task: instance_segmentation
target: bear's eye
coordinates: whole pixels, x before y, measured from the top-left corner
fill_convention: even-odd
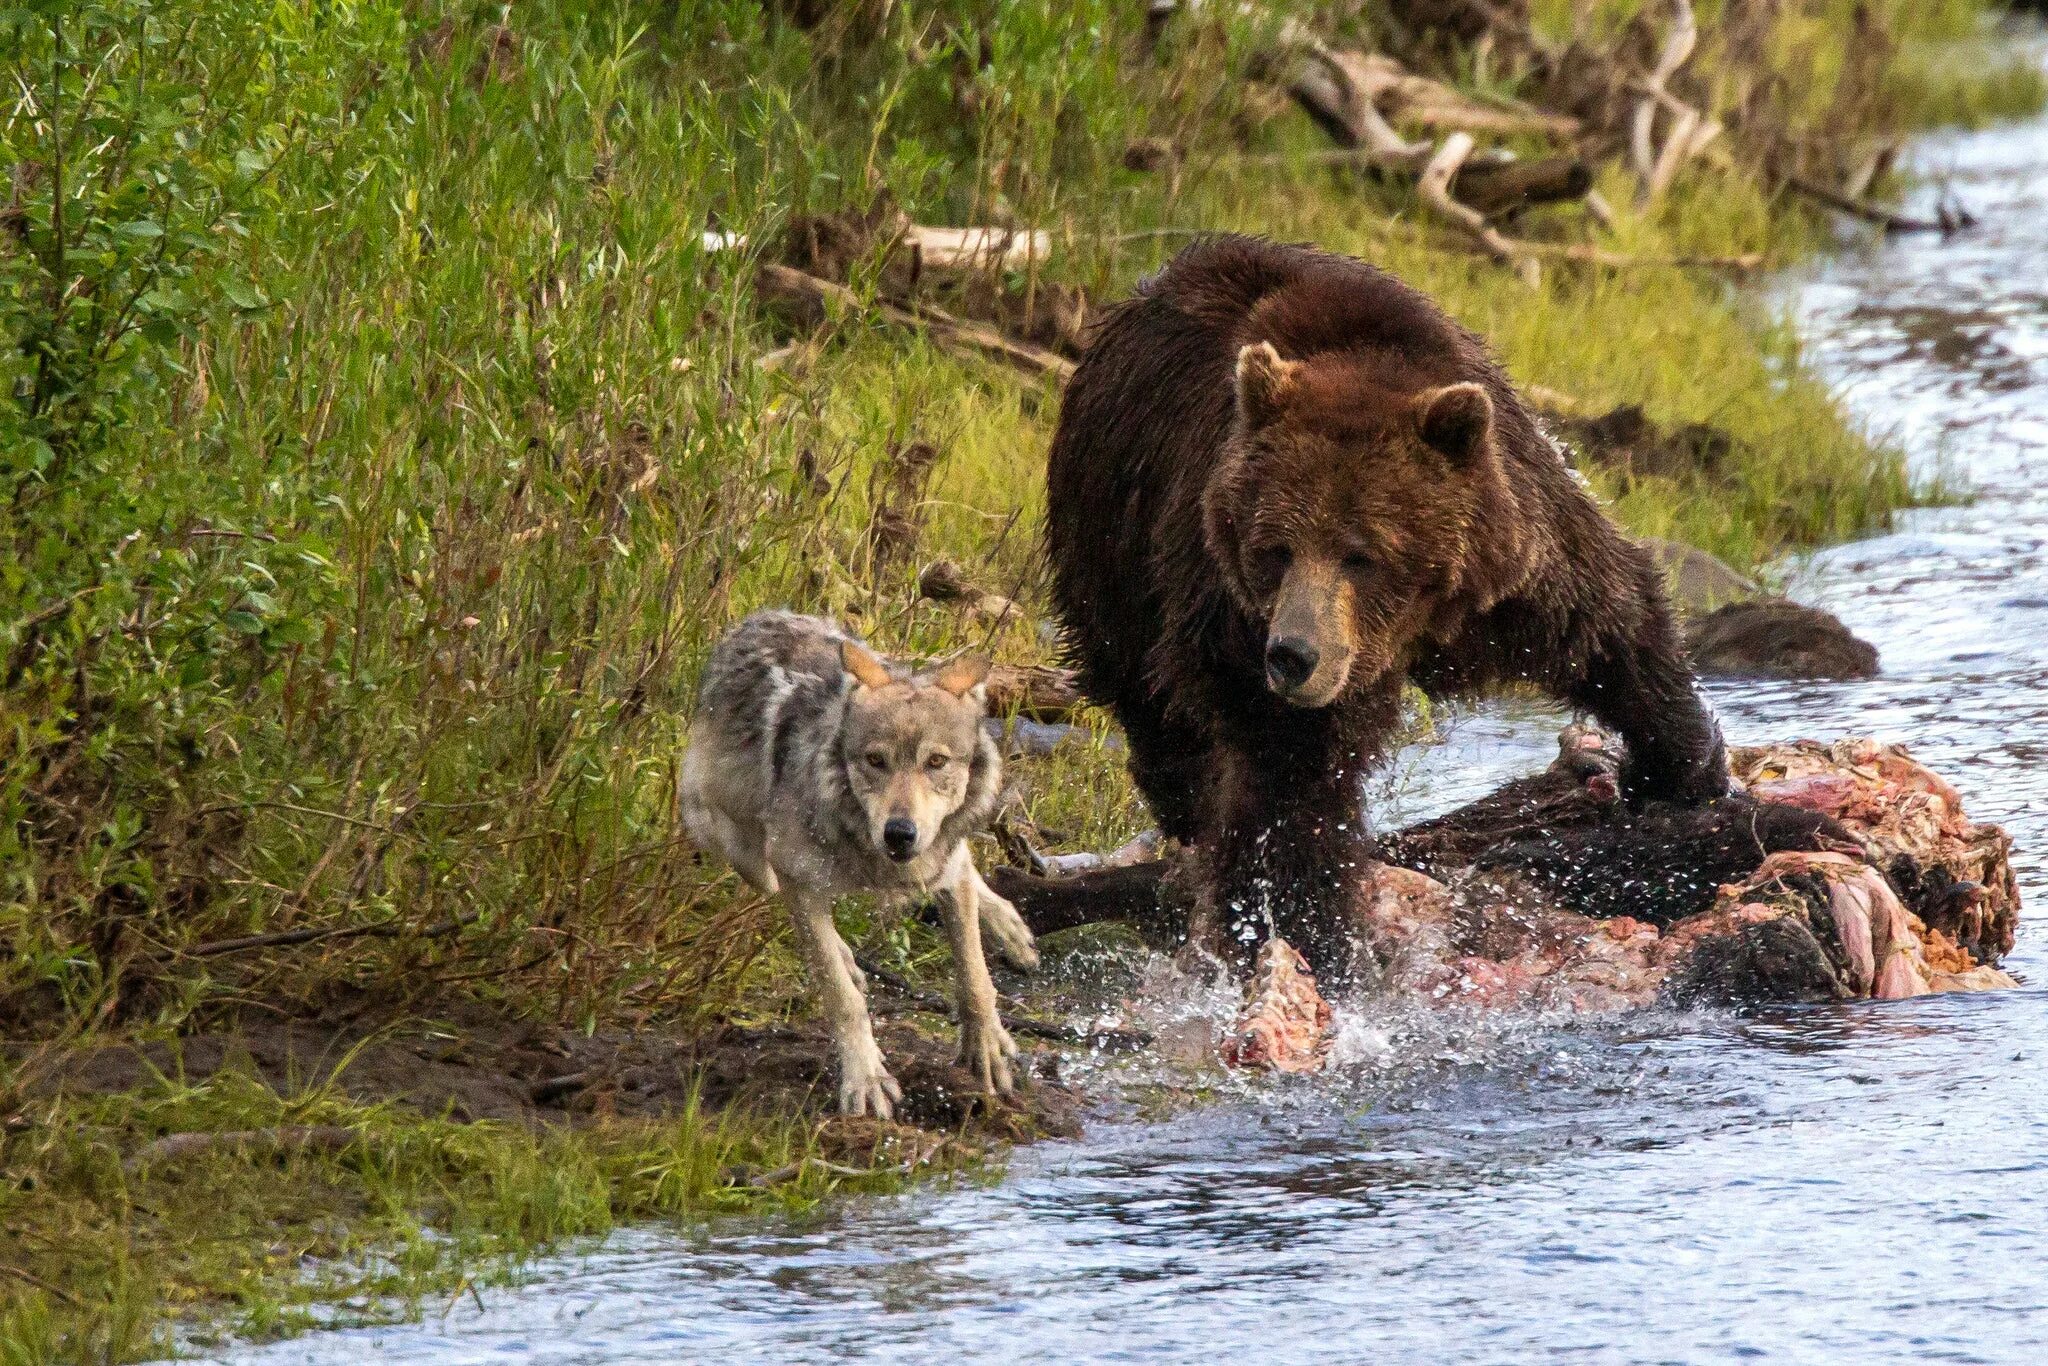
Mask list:
[[[1353,551],[1345,556],[1342,562],[1344,570],[1353,573],[1363,573],[1369,571],[1372,567],[1372,558],[1364,552]]]
[[[885,770],[888,766],[888,755],[882,750],[870,750],[865,754],[864,759],[871,768],[878,770]]]
[[[929,771],[936,772],[943,770],[950,761],[950,756],[943,753],[932,753],[925,761],[925,766]]]
[[[1284,577],[1291,562],[1291,552],[1286,546],[1272,546],[1255,551],[1254,562],[1257,575],[1263,580],[1276,583]]]

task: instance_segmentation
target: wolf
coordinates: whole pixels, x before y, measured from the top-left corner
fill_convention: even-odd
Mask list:
[[[684,826],[701,848],[717,851],[752,887],[787,900],[805,967],[836,1039],[841,1113],[890,1119],[902,1094],[876,1043],[865,1000],[865,978],[832,919],[836,897],[855,892],[934,895],[951,942],[962,1061],[992,1094],[1014,1090],[1017,1048],[999,1018],[981,937],[984,928],[1007,959],[1026,969],[1038,963],[1031,933],[1013,905],[986,887],[966,842],[993,814],[1001,784],[1001,754],[984,728],[987,663],[963,658],[920,675],[889,664],[831,621],[782,610],[752,614],[716,645],[702,679],[678,793]]]

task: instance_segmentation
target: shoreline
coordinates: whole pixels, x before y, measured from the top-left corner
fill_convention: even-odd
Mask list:
[[[221,702],[197,732],[215,743],[140,802],[176,848],[144,847],[158,887],[234,887],[152,907],[98,950],[49,904],[24,902],[13,947],[42,977],[9,981],[0,1140],[11,1187],[0,1204],[0,1335],[40,1358],[140,1359],[199,1322],[261,1339],[317,1325],[310,1306],[363,1296],[415,1310],[431,1297],[507,1276],[559,1241],[643,1219],[790,1208],[996,1164],[1005,1145],[1073,1121],[1065,1101],[1016,1126],[934,1106],[944,1142],[820,1121],[805,1105],[821,1062],[777,917],[669,846],[658,766],[679,740],[675,714],[708,623],[770,594],[865,618],[908,652],[987,641],[1007,660],[1038,662],[1036,622],[924,597],[920,573],[943,554],[1004,598],[1031,602],[1035,459],[1054,410],[1050,386],[856,317],[793,333],[736,301],[702,347],[619,373],[674,339],[603,332],[620,308],[666,309],[659,289],[618,276],[598,298],[561,303],[552,350],[502,401],[422,371],[404,438],[436,450],[341,478],[351,497],[390,483],[426,490],[420,546],[378,568],[377,603],[353,600],[315,565],[269,569],[272,546],[362,568],[413,531],[320,521],[334,488],[317,482],[225,522],[236,496],[163,514],[217,574],[254,560],[285,586],[235,579],[224,608],[279,617],[220,645]],[[1497,344],[1518,378],[1601,410],[1646,398],[1663,427],[1708,423],[1740,445],[1723,477],[1594,471],[1611,509],[1638,534],[1683,536],[1747,567],[1782,548],[1850,539],[1918,496],[1896,460],[1854,434],[1784,336],[1745,321],[1723,285],[1682,270],[1553,272],[1535,293],[1409,215],[1390,192],[1308,164],[1322,137],[1296,110],[1265,109],[1253,139],[1275,165],[1189,167],[1179,189],[1112,173],[1064,208],[1066,229],[1089,203],[1139,234],[1189,220],[1314,238],[1408,274]],[[263,378],[295,330],[367,298],[353,259],[272,282],[280,311],[240,310],[149,410],[172,458],[200,468],[233,429],[319,416]],[[1120,845],[1143,821],[1100,717],[1086,742],[1018,763],[1029,821],[1060,850]],[[1678,195],[1726,194],[1727,220],[1627,218],[1630,245],[1717,253],[1763,245],[1790,258],[1827,248],[1813,219],[1722,171]],[[368,620],[387,608],[390,665],[364,693],[308,665],[328,621]],[[725,1108],[680,1059],[716,1073],[719,1031],[784,1053],[764,1104]],[[575,673],[573,701],[518,694],[560,624],[528,607],[560,586],[571,617],[598,620],[546,667]],[[363,923],[457,928],[195,958],[183,951],[286,925],[317,935]],[[940,961],[934,935],[851,908],[849,916],[914,981]],[[550,501],[534,510],[484,475],[521,441],[552,452]],[[1108,298],[1157,262],[1082,248],[1051,270]],[[890,1015],[884,1034],[944,1091],[951,1043]],[[575,68],[562,31],[540,31],[501,88]],[[609,537],[686,582],[606,587]],[[701,259],[646,268],[703,272],[679,294],[710,313],[740,285]],[[490,101],[501,78],[472,79],[460,31],[437,99]],[[168,1162],[134,1160],[173,1132],[240,1136]],[[668,174],[619,152],[620,198],[663,193]],[[544,354],[538,334],[476,332],[475,354]],[[1786,449],[1834,462],[1817,485],[1769,473]],[[869,533],[887,510],[916,514],[909,546],[891,548]],[[479,412],[515,436],[463,446],[455,414]],[[754,517],[765,546],[696,537]],[[689,630],[629,634],[686,599]],[[390,64],[423,89],[437,78],[432,52]],[[892,481],[927,437],[937,448],[897,499]],[[553,265],[503,290],[572,291]],[[67,893],[86,906],[115,886],[77,875]],[[469,726],[485,759],[435,749]],[[453,510],[466,499],[490,511],[470,538]],[[105,1082],[53,1100],[56,1079],[89,1073]],[[58,708],[35,669],[17,696]],[[63,761],[55,744],[29,766],[38,783]],[[113,963],[111,991],[71,962]],[[291,660],[243,679],[243,655]],[[107,761],[144,769],[143,744]],[[584,789],[546,786],[580,767]],[[436,270],[416,242],[406,269]],[[679,510],[717,503],[703,526]]]

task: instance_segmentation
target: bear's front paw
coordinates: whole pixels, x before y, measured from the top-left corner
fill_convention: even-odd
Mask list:
[[[1628,806],[1636,810],[1657,801],[1692,807],[1708,805],[1729,795],[1734,790],[1725,755],[1718,751],[1711,760],[1686,767],[1639,765],[1633,762],[1624,762],[1621,775],[1621,795]]]
[[[999,1020],[992,1018],[981,1022],[970,1019],[961,1026],[960,1063],[976,1075],[985,1093],[1008,1095],[1015,1090],[1012,1063],[1019,1057],[1016,1044]]]

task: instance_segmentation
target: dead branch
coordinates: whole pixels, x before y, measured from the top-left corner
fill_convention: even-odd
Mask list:
[[[990,227],[945,228],[910,224],[903,233],[902,244],[916,254],[920,267],[963,270],[990,269],[1025,269],[1035,260],[1043,260],[1050,252],[1051,233],[1040,230],[1018,230]]]
[[[1449,191],[1452,180],[1475,146],[1472,135],[1461,131],[1449,135],[1426,164],[1417,180],[1417,191],[1420,198],[1441,217],[1466,231],[1486,254],[1515,269],[1526,284],[1533,288],[1540,282],[1540,268],[1534,256],[1493,229],[1478,211],[1453,199]]]
[[[756,272],[756,290],[759,297],[792,306],[809,317],[822,321],[829,305],[851,314],[870,312],[893,325],[922,330],[942,347],[955,352],[996,360],[1032,377],[1051,375],[1063,382],[1072,376],[1075,363],[1050,351],[1013,339],[980,324],[960,320],[940,309],[919,303],[876,300],[871,311],[851,288],[786,266],[764,262]]]
[[[1698,42],[1698,28],[1689,0],[1673,0],[1673,21],[1664,46],[1634,108],[1630,136],[1631,159],[1639,181],[1638,200],[1647,205],[1660,196],[1684,161],[1706,145],[1694,139],[1702,125],[1702,114],[1670,94],[1665,86],[1690,58]],[[1655,125],[1659,108],[1668,108],[1673,118],[1661,149],[1654,143]]]
[[[1368,79],[1361,54],[1334,50],[1314,38],[1300,38],[1299,43],[1308,60],[1295,63],[1288,90],[1300,106],[1340,147],[1362,150],[1372,165],[1385,170],[1418,173],[1432,151],[1428,142],[1410,142],[1400,137],[1379,111],[1368,91]]]
[[[284,1153],[320,1152],[327,1153],[342,1151],[362,1139],[363,1131],[355,1127],[331,1125],[309,1126],[289,1125],[257,1130],[175,1133],[155,1140],[134,1154],[123,1166],[131,1173],[152,1165],[221,1151],[243,1153],[268,1150]]]
[[[1068,721],[1087,704],[1071,670],[1041,665],[1023,666],[998,664],[992,667],[986,684],[989,712],[997,716],[1017,715],[1048,722]]]
[[[66,1290],[22,1268],[0,1262],[0,1272],[47,1294],[65,1305],[76,1307],[80,1302],[75,1296]]]
[[[1573,155],[1523,160],[1483,149],[1475,151],[1460,169],[1451,186],[1452,196],[1490,218],[1518,209],[1544,204],[1591,198],[1594,174],[1585,161]],[[1405,175],[1401,168],[1391,168],[1373,152],[1361,146],[1310,151],[1302,159],[1312,164],[1354,168],[1386,174],[1390,169]],[[1283,155],[1262,155],[1239,158],[1237,165],[1278,166],[1292,165],[1294,157]]]
[[[1928,219],[1898,213],[1863,199],[1853,197],[1796,174],[1785,173],[1780,182],[1787,188],[1835,210],[1877,225],[1888,233],[1936,232],[1947,235],[1974,225],[1975,219],[1967,211],[1944,204],[1939,207],[1936,218]]]
[[[280,947],[364,937],[400,937],[415,932],[406,924],[380,923],[380,924],[273,932],[207,943],[181,951],[185,957],[203,958],[267,947]],[[471,913],[415,933],[422,939],[445,937],[475,922],[479,917],[479,913]]]
[[[1395,58],[1382,53],[1346,52],[1339,54],[1363,98],[1383,110],[1389,119],[1436,130],[1462,130],[1478,133],[1545,136],[1568,142],[1583,131],[1579,119],[1504,97],[1475,96],[1411,71]]]
[[[1761,269],[1768,259],[1764,253],[1741,253],[1723,256],[1700,255],[1638,256],[1588,244],[1533,241],[1525,239],[1511,239],[1515,249],[1535,257],[1571,261],[1617,269],[1691,268],[1721,270],[1740,273]]]

